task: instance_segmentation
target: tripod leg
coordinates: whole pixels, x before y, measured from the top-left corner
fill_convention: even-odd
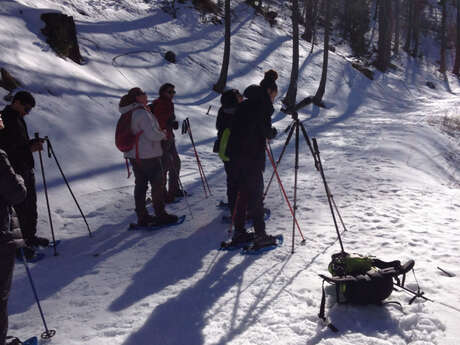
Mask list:
[[[316,169],[319,170],[318,161],[317,156],[316,158],[315,152],[312,146],[310,139],[304,126],[300,121],[299,124],[302,131],[303,135],[313,157]]]
[[[87,227],[89,234],[90,238],[92,235],[92,233],[90,229],[89,225],[83,212],[74,194],[66,177],[63,171],[55,154],[50,141],[47,137],[47,142],[49,151],[52,155],[61,174],[72,197],[75,202],[78,209]]]
[[[280,155],[276,163],[276,167],[277,169],[279,165],[287,147],[291,139],[294,129],[295,126],[291,125],[290,128],[289,133],[286,140]],[[267,195],[271,184],[275,175],[275,171],[274,170],[271,176],[271,177],[263,195],[263,199],[265,199],[266,195]]]
[[[297,118],[295,121],[295,164],[294,185],[294,201],[293,212],[294,212],[292,228],[292,243],[291,252],[293,255],[294,251],[294,247],[295,229],[295,223],[294,219],[296,219],[297,201],[297,183],[298,179],[299,159],[299,121]]]

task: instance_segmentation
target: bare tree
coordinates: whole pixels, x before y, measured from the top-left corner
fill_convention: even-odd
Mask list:
[[[302,38],[309,42],[314,43],[315,26],[316,22],[318,7],[318,0],[304,0],[304,11],[305,31]]]
[[[379,5],[379,13],[378,17],[379,23],[379,31],[378,48],[376,66],[378,69],[384,72],[388,69],[390,63],[391,55],[391,39],[392,35],[391,24],[392,10],[391,5],[391,1],[380,0]]]
[[[456,0],[457,12],[457,17],[456,21],[457,26],[456,27],[456,53],[455,62],[453,70],[453,73],[458,76],[460,75],[460,0]]]
[[[447,1],[445,0],[441,0],[440,3],[442,11],[441,28],[440,27],[441,32],[440,33],[441,37],[440,54],[440,72],[445,74],[446,70],[446,60],[447,38]]]
[[[215,85],[214,84],[213,89],[217,92],[222,93],[226,87],[226,83],[228,74],[229,63],[230,57],[231,33],[231,19],[230,4],[230,0],[225,0],[225,8],[224,12],[225,22],[225,37],[223,61],[219,79]]]
[[[298,0],[292,0],[292,13],[293,35],[293,49],[292,64],[290,82],[288,90],[286,96],[283,101],[287,109],[294,107],[296,102],[297,90],[298,77],[299,69],[299,11]]]
[[[319,105],[317,106],[323,105],[322,101],[325,91],[327,77],[328,63],[329,41],[331,21],[330,20],[331,13],[330,8],[331,8],[330,1],[326,0],[325,9],[326,13],[325,18],[325,25],[324,44],[322,73],[319,87],[313,99],[314,104]]]

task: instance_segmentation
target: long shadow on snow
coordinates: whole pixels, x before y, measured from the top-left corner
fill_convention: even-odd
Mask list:
[[[47,257],[37,264],[29,265],[39,296],[42,301],[52,297],[74,281],[86,275],[98,274],[97,266],[111,257],[132,247],[145,239],[145,232],[126,231],[129,222],[134,220],[134,214],[119,223],[103,225],[93,232],[94,237],[83,236],[76,238],[64,240],[58,247],[58,256],[54,257],[51,248],[46,250]],[[28,279],[26,275],[14,281],[9,301],[9,314],[15,314],[24,312],[34,305],[35,301],[31,292]]]

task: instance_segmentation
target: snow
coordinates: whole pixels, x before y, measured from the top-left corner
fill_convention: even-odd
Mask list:
[[[460,260],[460,164],[458,131],[450,135],[441,130],[440,121],[445,116],[458,117],[459,82],[448,75],[448,86],[431,68],[402,57],[397,63],[402,67],[369,81],[338,54],[331,53],[325,99],[328,110],[307,106],[298,114],[310,137],[317,137],[326,177],[348,231],[341,233],[345,251],[375,255],[384,260],[415,260],[416,279],[431,302],[418,299],[409,306],[410,295],[395,291],[389,299],[402,303],[402,308],[393,305],[360,307],[334,304],[333,289],[328,287],[327,316],[341,332],[333,333],[318,320],[322,281],[317,274],[326,274],[331,254],[341,251],[321,180],[305,142],[301,138],[297,215],[307,245],[301,247],[299,233],[295,234],[295,253],[291,254],[292,217],[276,183],[271,186],[266,203],[273,213],[267,224],[268,234],[284,233],[284,246],[257,257],[216,250],[229,228],[220,222],[222,211],[214,206],[225,197],[225,172],[216,154],[212,153],[219,96],[210,89],[219,74],[223,47],[223,26],[205,23],[189,2],[179,4],[176,20],[163,11],[156,1],[97,1],[3,0],[0,4],[0,62],[34,94],[38,104],[26,119],[31,134],[37,131],[48,138],[94,233],[91,239],[53,159],[43,156],[56,238],[62,239],[56,258],[49,249],[44,260],[30,266],[49,328],[58,330],[50,344],[196,345],[201,344],[320,344],[324,345],[367,344],[453,345],[459,343],[460,298],[457,292]],[[190,139],[177,133],[176,138],[182,161],[181,181],[192,195],[188,200],[193,216],[184,201],[167,207],[169,212],[188,215],[183,225],[154,232],[126,231],[129,223],[135,221],[132,192],[134,179],[127,179],[124,163],[113,142],[119,97],[132,87],[141,86],[152,100],[163,82],[176,84],[176,113],[181,121],[189,116],[198,151],[213,194],[205,199]],[[288,30],[289,18],[281,17],[279,27],[273,29],[242,2],[233,2],[234,15],[231,58],[228,86],[241,89],[262,79],[264,70],[277,69],[280,92],[274,108],[279,109],[289,83],[292,48]],[[43,327],[23,265],[17,263],[9,306],[10,322],[9,333],[24,338],[42,333]],[[39,14],[55,9],[75,17],[84,65],[58,58],[45,42]],[[320,81],[322,50],[302,42],[298,100],[314,93]],[[295,148],[292,140],[280,165],[280,175],[291,201],[293,194]],[[38,159],[36,155],[39,202],[39,235],[49,236],[49,225]],[[277,158],[288,135],[283,131],[291,123],[291,117],[277,111],[272,119],[280,134],[271,144]],[[162,56],[168,49],[177,52],[178,64],[168,64]],[[408,287],[417,289],[413,274],[408,276]],[[424,82],[433,81],[438,89],[430,90]],[[438,266],[456,275],[448,278]],[[265,181],[273,170],[267,165]]]

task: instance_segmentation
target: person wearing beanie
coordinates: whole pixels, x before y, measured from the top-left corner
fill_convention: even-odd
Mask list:
[[[37,236],[37,222],[38,218],[37,205],[36,185],[35,181],[33,152],[40,151],[43,149],[43,139],[30,139],[25,118],[36,105],[34,97],[28,91],[19,91],[14,96],[11,104],[6,106],[1,112],[3,120],[4,127],[0,132],[0,149],[5,151],[12,166],[15,172],[23,178],[27,193],[26,198],[20,203],[13,205],[18,218],[21,231],[28,247],[24,248],[24,253],[28,261],[35,257],[35,248],[39,246],[46,247],[50,244],[47,238]],[[21,256],[18,250],[17,255]]]
[[[232,128],[228,146],[228,152],[231,163],[229,180],[231,193],[229,200],[231,211],[234,216],[235,231],[231,242],[238,243],[254,240],[255,246],[262,247],[271,245],[277,242],[274,237],[266,234],[264,217],[263,196],[264,183],[263,178],[263,172],[265,168],[265,154],[266,140],[274,138],[277,132],[271,123],[271,117],[274,111],[273,103],[278,91],[276,83],[277,74],[274,70],[267,71],[264,78],[259,85],[251,85],[243,92],[246,99],[238,107],[233,117]],[[255,237],[248,233],[244,227],[247,213],[253,220]]]
[[[166,201],[170,203],[174,201],[175,198],[184,196],[185,192],[180,189],[179,182],[181,163],[177,150],[174,137],[173,130],[177,130],[179,125],[175,115],[173,99],[176,93],[174,84],[166,83],[159,88],[159,98],[153,101],[149,106],[152,112],[158,121],[161,129],[167,131],[167,138],[162,142],[163,150],[163,154],[162,161],[164,169],[164,190]],[[166,188],[166,183],[168,177],[168,188]]]
[[[163,152],[161,145],[161,141],[166,139],[166,133],[160,129],[158,122],[147,106],[147,94],[141,89],[137,87],[129,90],[128,94],[122,97],[119,104],[119,111],[122,114],[132,111],[131,124],[131,130],[133,134],[140,133],[137,145],[129,151],[124,153],[124,157],[128,158],[133,168],[135,183],[134,191],[135,209],[137,217],[137,224],[141,226],[147,226],[152,224],[163,225],[177,222],[178,216],[169,214],[165,210],[165,204],[163,190],[163,172],[161,160]],[[155,217],[151,216],[146,209],[146,194],[149,182],[151,186],[151,193],[152,203],[155,213]]]
[[[229,181],[230,167],[231,162],[226,153],[226,151],[231,130],[232,119],[238,105],[243,101],[243,97],[237,89],[232,89],[224,92],[221,97],[221,106],[218,112],[216,121],[217,137],[215,142],[213,152],[219,153],[219,157],[222,159],[227,178],[227,200],[229,203],[231,192],[231,185]]]

